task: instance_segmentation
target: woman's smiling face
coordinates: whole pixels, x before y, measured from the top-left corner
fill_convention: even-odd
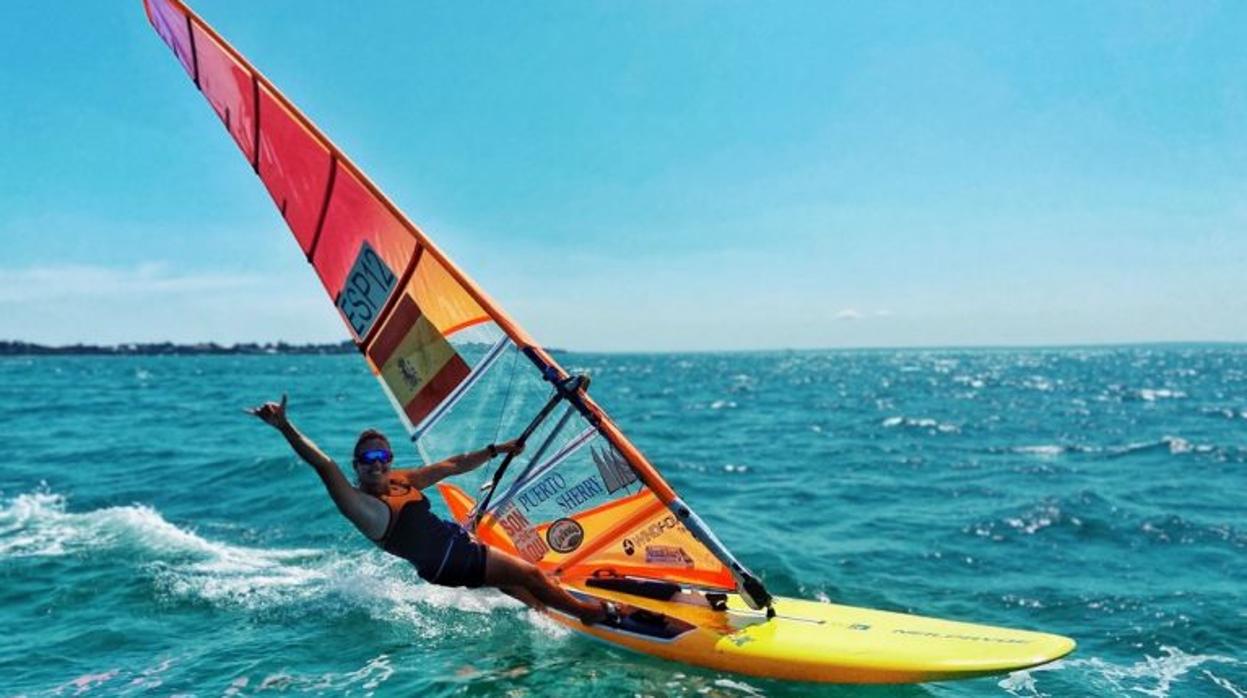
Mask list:
[[[390,468],[393,457],[389,442],[383,435],[368,435],[357,442],[355,449],[353,463],[361,491],[377,494],[383,494],[389,491]]]

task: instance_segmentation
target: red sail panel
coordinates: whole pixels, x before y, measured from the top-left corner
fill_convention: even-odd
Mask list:
[[[305,254],[309,252],[315,235],[327,190],[332,161],[329,148],[280,101],[267,86],[261,84],[259,89],[261,113],[259,175]]]
[[[218,42],[198,25],[192,25],[197,60],[199,84],[201,90],[250,163],[254,161],[255,141],[255,93],[251,72],[230,55]]]
[[[165,0],[143,0],[149,20],[158,34],[171,49],[192,80],[196,80],[195,61],[190,36],[187,16],[180,7]]]
[[[348,273],[354,265],[362,242],[367,242],[391,270],[401,275],[406,268],[416,249],[416,240],[400,219],[387,207],[348,169],[340,168],[334,178],[330,199],[313,253],[312,261],[325,287],[331,296],[336,297],[341,290]]]
[[[202,41],[209,52],[211,78],[203,92],[222,119],[227,114],[233,137],[252,162],[305,254],[311,259],[330,294],[337,300],[365,242],[385,260],[390,271],[407,279],[408,265],[417,246],[438,264],[426,268],[433,277],[427,288],[451,289],[454,296],[440,303],[442,311],[430,307],[429,318],[438,318],[438,329],[448,335],[491,320],[520,347],[530,347],[544,356],[529,336],[435,246],[353,164],[252,65],[179,0],[144,0],[149,20],[192,76],[196,76],[195,39]],[[240,76],[253,76],[252,100],[259,103],[246,108],[246,91]],[[456,324],[444,325],[440,319],[458,317]],[[361,215],[361,223],[351,226],[349,217]],[[234,111],[245,114],[236,126]]]

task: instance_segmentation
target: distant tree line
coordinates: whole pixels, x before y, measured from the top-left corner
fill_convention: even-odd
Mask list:
[[[354,343],[348,340],[337,343],[313,344],[293,344],[284,342],[254,343],[239,343],[226,346],[212,342],[188,344],[177,344],[170,342],[144,343],[126,343],[115,345],[100,345],[78,344],[58,346],[47,346],[29,342],[0,340],[0,356],[31,355],[203,355],[290,354],[343,354],[358,353]]]

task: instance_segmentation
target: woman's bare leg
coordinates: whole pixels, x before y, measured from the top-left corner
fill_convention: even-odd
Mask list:
[[[522,587],[501,587],[498,589],[505,594],[518,600],[537,611],[544,612],[547,606]]]
[[[539,568],[528,562],[493,548],[489,548],[485,568],[484,583],[488,586],[496,587],[509,593],[517,587],[527,594],[512,595],[527,603],[526,595],[543,604],[577,617],[588,623],[597,622],[603,619],[604,611],[601,603],[580,601],[551,581]]]

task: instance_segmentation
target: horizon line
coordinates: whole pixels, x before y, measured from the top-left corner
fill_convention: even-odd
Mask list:
[[[630,355],[659,354],[733,354],[799,352],[876,351],[903,351],[1043,350],[1104,349],[1158,347],[1247,347],[1247,339],[1239,340],[1150,340],[1128,341],[1038,343],[928,344],[795,347],[664,349],[580,349],[557,346],[540,345],[547,351],[554,353]],[[0,339],[0,344],[20,344],[50,349],[61,350],[77,347],[92,348],[148,347],[171,344],[174,348],[192,348],[205,345],[214,345],[227,349],[245,346],[274,347],[283,344],[292,347],[338,347],[354,344],[348,337],[340,340],[298,342],[281,339],[258,341],[252,340],[227,343],[211,340],[191,342],[157,341],[131,341],[103,344],[80,342],[56,345],[18,339]]]

